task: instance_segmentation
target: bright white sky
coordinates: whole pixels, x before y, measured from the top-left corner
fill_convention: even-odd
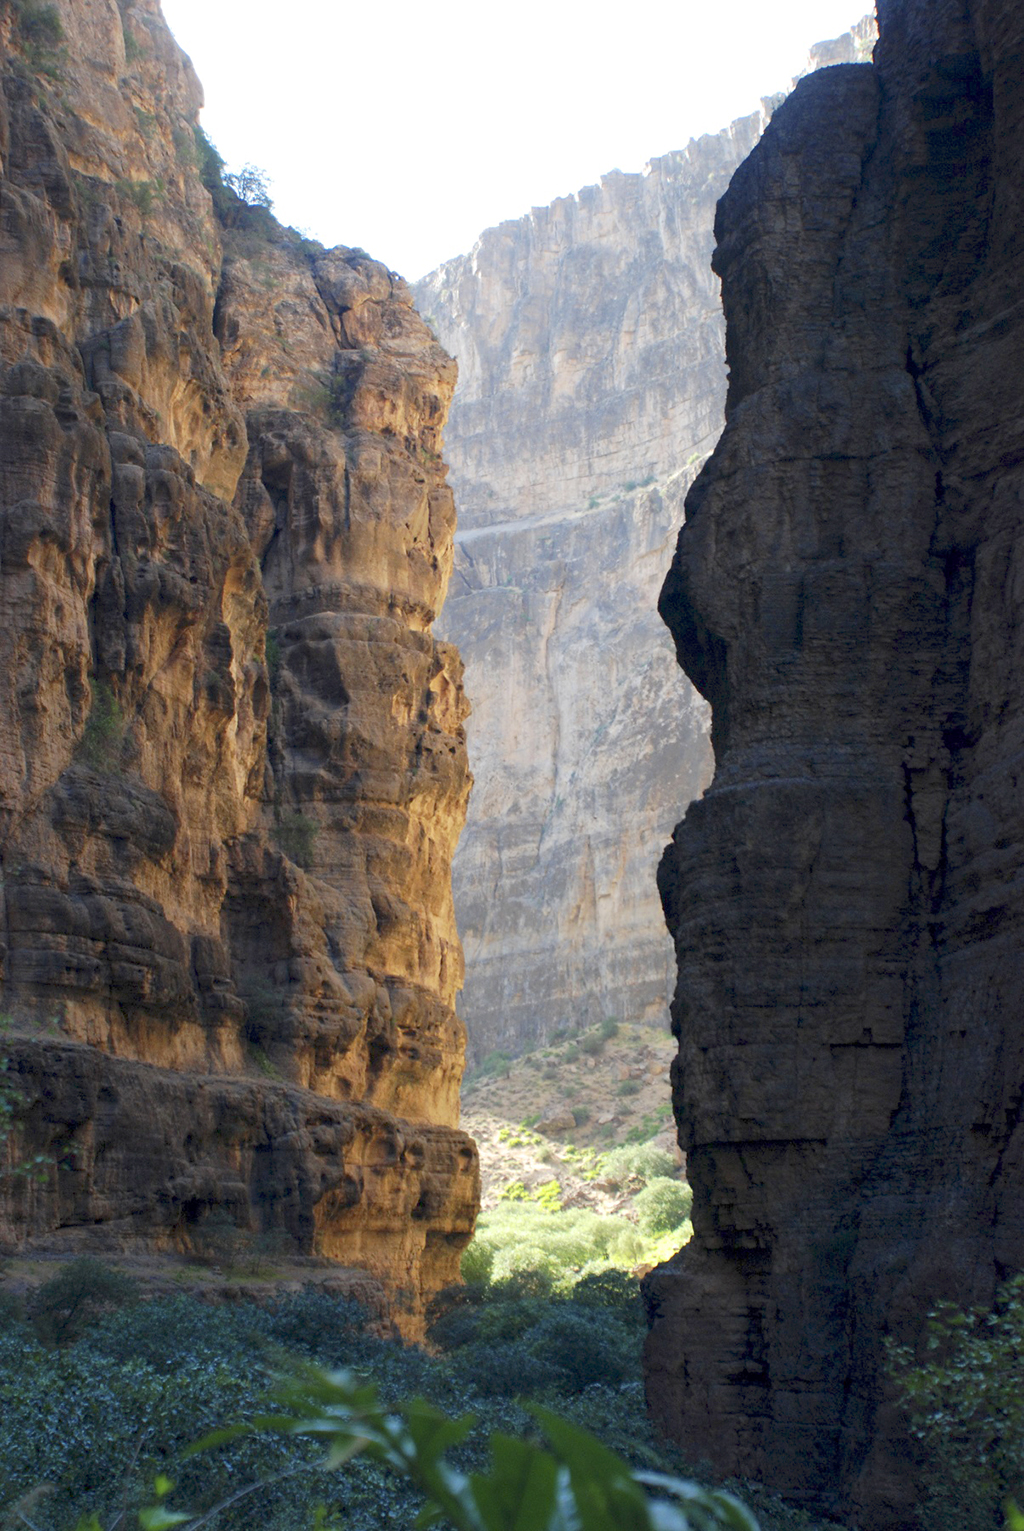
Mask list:
[[[232,169],[250,161],[267,171],[278,217],[328,244],[358,245],[411,280],[471,247],[481,230],[592,183],[613,167],[627,172],[756,108],[761,97],[784,87],[803,66],[810,44],[845,32],[869,8],[865,0],[554,0],[523,0],[499,5],[470,0],[173,0],[162,0],[166,18],[205,86],[204,127]]]

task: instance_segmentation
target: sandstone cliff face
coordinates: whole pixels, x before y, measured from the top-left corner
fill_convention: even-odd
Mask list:
[[[408,1300],[413,1328],[425,1294],[454,1277],[478,1198],[475,1148],[456,1128],[464,1037],[452,1010],[463,967],[450,896],[450,861],[468,798],[461,663],[431,632],[450,574],[455,511],[438,451],[456,369],[416,315],[405,284],[359,252],[321,250],[220,191],[220,219],[200,177],[193,129],[201,94],[155,3],[63,0],[57,28],[9,0],[0,10],[5,59],[0,98],[0,604],[0,801],[4,1049],[28,1108],[7,1153],[44,1152],[60,1166],[42,1186],[0,1177],[0,1213],[9,1238],[74,1240],[76,1230],[184,1248],[213,1207],[227,1208],[242,1229],[287,1229],[300,1249],[368,1267]]]
[[[916,1337],[930,1301],[988,1302],[999,1279],[1024,1267],[1024,1028],[1021,1023],[1024,827],[1017,781],[1022,748],[1020,560],[1024,414],[1020,396],[1024,15],[1012,0],[882,0],[876,65],[828,69],[802,82],[731,183],[716,223],[731,367],[725,436],[695,486],[661,605],[688,673],[712,703],[716,772],[709,794],[690,808],[661,866],[661,889],[677,948],[675,1105],[694,1189],[694,1242],[650,1279],[649,1394],[664,1425],[720,1470],[754,1475],[818,1509],[884,1526],[912,1519],[913,1460],[884,1386],[883,1336]]]
[[[537,1044],[562,1024],[627,1015],[650,1018],[665,1011],[673,959],[653,888],[659,848],[680,804],[699,794],[710,773],[706,710],[680,676],[653,609],[696,461],[713,443],[723,407],[720,306],[709,263],[714,202],[764,125],[757,115],[653,163],[648,175],[614,173],[575,196],[484,233],[471,255],[448,263],[416,288],[418,304],[460,363],[460,384],[446,441],[461,508],[455,571],[444,630],[467,657],[475,788],[471,818],[456,866],[456,901],[468,959],[462,1007],[475,1056]]]
[[[610,173],[598,184],[484,233],[470,254],[447,263],[416,286],[417,303],[459,362],[460,379],[446,440],[461,511],[452,591],[442,621],[465,658],[473,714],[468,726],[476,786],[455,869],[456,905],[468,963],[462,1007],[475,1056],[534,1045],[567,1021],[590,1022],[609,1016],[661,1017],[674,982],[674,958],[656,897],[654,877],[661,846],[682,805],[700,794],[712,772],[706,707],[679,673],[654,607],[688,487],[721,428],[725,389],[721,305],[710,263],[715,202],[765,126],[760,112],[651,163],[645,174]],[[821,49],[851,58],[868,42],[870,22]]]

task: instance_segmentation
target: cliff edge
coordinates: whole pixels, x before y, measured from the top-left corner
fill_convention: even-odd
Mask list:
[[[0,13],[0,795],[2,1050],[21,1105],[7,1159],[41,1153],[51,1168],[39,1179],[0,1175],[0,1228],[17,1247],[188,1247],[213,1214],[379,1275],[416,1329],[426,1296],[455,1277],[479,1199],[476,1148],[456,1127],[464,1038],[453,1007],[463,968],[451,902],[450,863],[469,793],[460,659],[429,632],[451,573],[454,508],[439,448],[456,369],[417,315],[405,284],[360,251],[314,246],[226,188],[196,124],[201,89],[153,1],[59,0],[54,6],[3,0]]]
[[[875,64],[830,67],[802,81],[737,174],[717,211],[715,267],[722,275],[730,372],[725,435],[687,499],[687,520],[661,602],[684,668],[712,705],[716,775],[707,796],[690,808],[663,860],[659,883],[677,951],[675,1107],[694,1191],[694,1242],[649,1279],[648,1391],[660,1421],[719,1471],[754,1476],[818,1510],[885,1527],[912,1521],[912,1454],[887,1390],[882,1341],[890,1334],[914,1342],[933,1299],[988,1303],[1000,1279],[1024,1266],[1024,1035],[1019,998],[1024,982],[1024,812],[1018,782],[1024,751],[1021,669],[1024,634],[1024,410],[1021,399],[1024,112],[1024,15],[1013,0],[882,0]]]

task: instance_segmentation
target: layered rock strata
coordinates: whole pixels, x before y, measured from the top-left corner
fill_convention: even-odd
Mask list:
[[[680,811],[711,779],[707,708],[681,677],[654,607],[690,483],[721,429],[725,390],[721,305],[710,263],[715,202],[763,129],[772,105],[651,163],[643,174],[610,173],[596,185],[485,232],[471,253],[447,263],[415,286],[417,301],[461,369],[446,441],[461,512],[452,590],[442,621],[465,657],[473,714],[468,727],[477,785],[455,867],[456,904],[468,962],[462,1007],[474,1056],[534,1046],[566,1023],[663,1016],[674,979],[674,958],[656,897],[654,875],[661,847]],[[871,43],[869,22],[813,53],[853,57]]]
[[[476,1149],[456,1128],[464,1035],[453,1008],[463,969],[451,902],[450,863],[468,796],[461,661],[430,633],[451,572],[454,508],[439,449],[456,369],[416,314],[404,283],[360,252],[316,247],[225,190],[194,127],[202,95],[189,65],[164,26],[156,1],[70,0],[42,9],[7,2],[0,10],[5,59],[0,98],[0,604],[0,793],[4,1049],[23,1109],[6,1156],[42,1153],[53,1167],[42,1181],[0,1175],[0,1214],[8,1241],[72,1243],[86,1227],[101,1239],[185,1248],[213,1212],[249,1231],[283,1230],[300,1250],[372,1269],[407,1306],[413,1330],[426,1295],[455,1277],[478,1197]]]
[[[830,68],[800,83],[719,203],[715,267],[722,275],[730,375],[725,435],[686,501],[687,521],[661,602],[684,668],[712,704],[716,772],[710,791],[690,808],[663,860],[659,882],[678,954],[674,1099],[694,1191],[693,1243],[649,1279],[648,1393],[663,1425],[718,1471],[758,1477],[815,1509],[868,1526],[912,1523],[913,1455],[886,1385],[885,1337],[914,1341],[934,1299],[987,1303],[1001,1278],[1024,1267],[1024,1028],[1021,1021],[1024,825],[1018,782],[1024,739],[1021,687],[1024,410],[1021,399],[1024,16],[1013,0],[879,0],[881,38],[873,65]]]

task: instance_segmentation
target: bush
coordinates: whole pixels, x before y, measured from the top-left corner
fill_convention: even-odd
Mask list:
[[[129,1278],[90,1257],[83,1257],[65,1264],[58,1274],[35,1291],[27,1305],[28,1313],[37,1336],[43,1344],[50,1346],[66,1345],[78,1339],[87,1328],[112,1308],[121,1309],[137,1300],[137,1285]]]
[[[599,1031],[602,1038],[607,1041],[615,1037],[619,1031],[619,1023],[615,1018],[609,1017],[600,1022]]]
[[[91,705],[78,751],[86,762],[95,769],[109,771],[116,769],[120,758],[125,732],[125,722],[120,704],[114,695],[108,682],[90,680]]]
[[[645,1234],[654,1237],[672,1232],[680,1227],[688,1216],[692,1203],[692,1191],[688,1185],[678,1180],[664,1177],[651,1178],[636,1197],[634,1203],[638,1216],[639,1226]]]
[[[1024,1491],[1024,1388],[1021,1384],[1021,1358],[1024,1354],[1024,1275],[1019,1275],[998,1288],[993,1309],[962,1310],[950,1303],[941,1303],[928,1314],[923,1343],[925,1360],[918,1362],[909,1346],[890,1346],[891,1363],[912,1435],[923,1447],[921,1518],[934,1531],[988,1531],[999,1523],[1005,1501],[1012,1496],[1019,1502]]]
[[[296,811],[281,817],[274,829],[274,837],[278,847],[287,858],[304,869],[308,869],[312,866],[318,827],[315,821],[300,812]]]
[[[239,172],[222,175],[223,181],[243,203],[250,207],[260,207],[270,210],[273,205],[266,172],[253,164],[246,164]]]
[[[0,1288],[0,1333],[6,1330],[24,1326],[25,1312],[24,1302],[14,1294],[5,1292]]]
[[[228,1422],[263,1415],[282,1350],[298,1350],[317,1365],[356,1366],[374,1377],[388,1405],[417,1393],[454,1415],[472,1411],[481,1423],[450,1453],[454,1471],[486,1471],[487,1437],[496,1429],[525,1441],[535,1434],[535,1421],[512,1396],[532,1388],[586,1429],[597,1430],[632,1467],[677,1473],[683,1465],[673,1449],[655,1441],[643,1406],[640,1353],[644,1330],[635,1281],[605,1278],[580,1284],[581,1297],[559,1298],[537,1273],[527,1272],[504,1283],[443,1294],[449,1327],[439,1358],[371,1333],[367,1317],[353,1302],[312,1291],[282,1298],[274,1307],[212,1306],[184,1294],[109,1312],[61,1350],[45,1350],[27,1327],[0,1328],[0,1505],[12,1506],[44,1482],[51,1491],[34,1497],[30,1518],[39,1531],[66,1531],[93,1513],[102,1525],[133,1526],[157,1472],[175,1480],[174,1501],[188,1507],[190,1524],[246,1485],[280,1474],[278,1482],[217,1512],[216,1531],[297,1531],[338,1521],[349,1531],[379,1531],[382,1526],[412,1526],[422,1502],[409,1482],[377,1462],[359,1456],[338,1475],[322,1471],[324,1437],[251,1428],[196,1456],[184,1455],[187,1444]],[[585,1379],[596,1374],[623,1377],[615,1386]]]
[[[603,1154],[600,1161],[600,1174],[615,1184],[625,1186],[634,1180],[646,1184],[652,1178],[671,1177],[678,1168],[672,1154],[649,1142],[635,1144],[627,1144]]]
[[[523,1437],[524,1431],[491,1433],[488,1468],[468,1475],[456,1466],[456,1453],[475,1423],[469,1416],[455,1421],[420,1398],[399,1404],[394,1413],[381,1406],[377,1388],[346,1371],[327,1372],[306,1368],[276,1388],[274,1428],[292,1442],[308,1437],[329,1447],[328,1467],[344,1466],[360,1455],[387,1468],[416,1488],[424,1503],[416,1525],[448,1524],[455,1531],[507,1531],[511,1528],[585,1527],[590,1531],[691,1531],[691,1525],[706,1531],[758,1531],[755,1520],[740,1502],[725,1493],[705,1490],[696,1484],[660,1475],[651,1485],[671,1498],[650,1501],[627,1463],[586,1433],[552,1412],[533,1406],[529,1411],[551,1449]],[[189,1531],[199,1531],[219,1508],[198,1519],[165,1510],[162,1500],[173,1485],[165,1477],[157,1485],[158,1502],[143,1513],[143,1525],[167,1527],[186,1521]]]
[[[502,1203],[480,1216],[476,1236],[463,1255],[462,1272],[465,1279],[502,1279],[534,1267],[561,1289],[566,1290],[583,1274],[615,1267],[628,1270],[648,1257],[644,1238],[630,1219],[620,1215],[603,1215],[585,1208],[550,1211],[533,1199]]]

